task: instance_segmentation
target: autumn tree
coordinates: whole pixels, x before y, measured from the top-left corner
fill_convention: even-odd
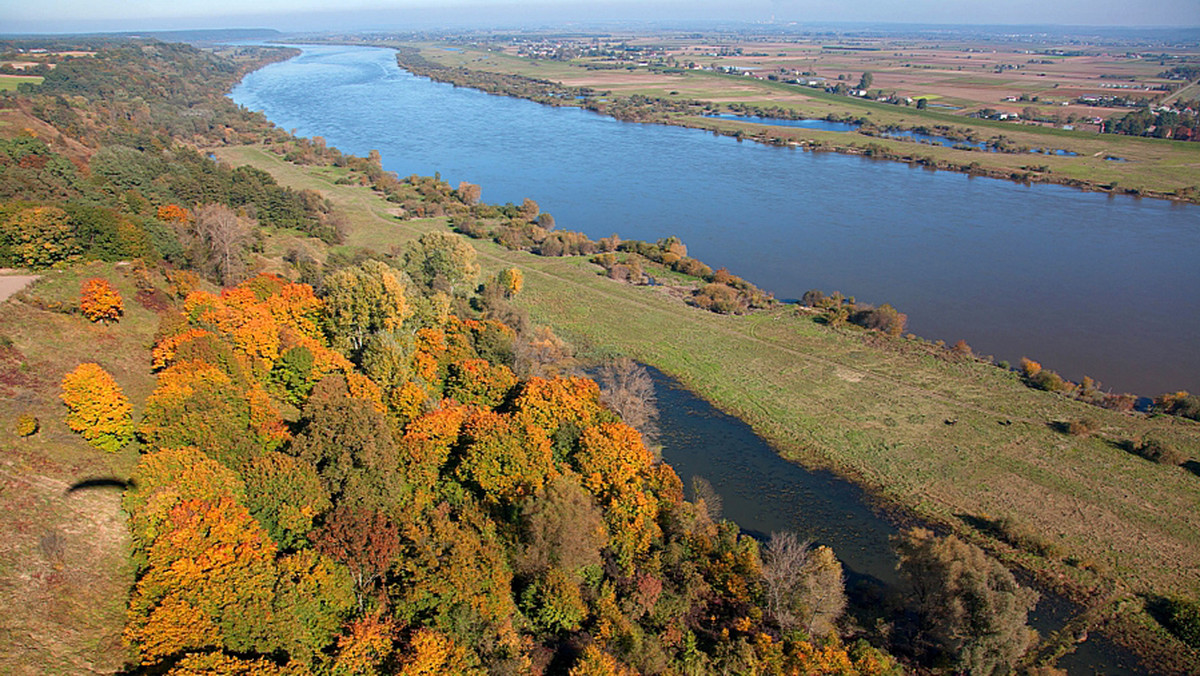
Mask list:
[[[114,379],[96,363],[83,363],[64,376],[61,385],[62,390],[60,397],[68,409],[67,423],[70,429],[80,434],[95,447],[108,452],[115,452],[131,440],[133,435],[132,406]]]
[[[550,440],[543,429],[516,421],[508,416],[488,411],[477,413],[468,418],[463,427],[463,449],[456,473],[460,480],[479,489],[485,499],[496,503],[509,504],[523,497],[537,492],[544,484],[547,474],[554,469]]]
[[[363,609],[372,592],[376,589],[399,553],[400,543],[398,528],[383,513],[371,510],[345,507],[335,508],[326,519],[324,524],[314,537],[315,549],[347,566],[353,581],[359,609]]]
[[[445,395],[463,404],[470,404],[493,408],[499,406],[517,384],[517,378],[506,365],[493,365],[482,359],[467,359],[449,364],[445,385]]]
[[[800,629],[810,636],[822,638],[835,632],[835,624],[844,611],[847,603],[844,587],[844,578],[841,565],[830,548],[800,541],[793,532],[773,533],[762,555],[763,574],[768,609],[783,631]]]
[[[412,311],[405,295],[406,286],[399,272],[379,261],[368,261],[356,267],[339,270],[325,277],[324,296],[327,324],[335,347],[357,353],[363,348],[371,334],[380,331],[393,331],[399,328]]]
[[[462,295],[473,289],[480,269],[477,263],[475,249],[462,237],[446,232],[431,232],[423,235],[409,246],[404,256],[404,267],[414,282],[429,290],[441,290],[451,295]]]
[[[99,278],[91,278],[84,282],[81,290],[80,307],[85,317],[93,322],[117,322],[123,313],[123,301],[117,289],[105,279]]]
[[[147,401],[146,408],[138,433],[148,445],[160,447],[196,446],[232,468],[238,468],[245,462],[280,445],[288,437],[281,418],[264,392],[252,386],[241,386],[217,366],[202,361],[193,360],[176,363],[160,373],[156,388]]]
[[[587,615],[587,608],[582,596],[579,584],[573,576],[559,568],[551,568],[525,587],[521,595],[521,605],[527,617],[542,631],[551,634],[578,630]]]
[[[371,676],[385,672],[395,653],[398,630],[395,622],[378,611],[358,618],[348,624],[342,636],[338,638],[335,656],[333,660],[332,673],[338,676]]]
[[[68,262],[77,258],[83,252],[73,234],[68,214],[61,208],[53,206],[41,206],[22,209],[0,222],[0,250],[7,249],[14,263],[21,266],[36,269],[48,267],[56,263]]]
[[[941,539],[926,529],[916,528],[905,532],[898,540],[901,573],[909,584],[911,596],[920,618],[918,637],[933,651],[947,656],[956,669],[973,674],[1003,673],[1009,670],[1033,643],[1037,634],[1025,624],[1027,616],[1039,597],[1033,590],[1021,587],[1005,567],[972,544],[963,542],[953,535]]]
[[[129,516],[129,526],[140,566],[146,563],[141,557],[164,531],[171,511],[179,502],[190,499],[197,499],[215,502],[225,498],[244,504],[245,490],[243,482],[236,473],[194,447],[163,448],[143,455],[129,478],[129,488],[125,491],[122,507]]]
[[[180,501],[170,509],[158,537],[154,538],[146,552],[147,568],[137,583],[130,599],[125,637],[138,650],[142,663],[149,666],[185,650],[217,646],[236,652],[269,653],[278,646],[266,619],[270,617],[276,577],[273,544],[245,507],[229,497],[216,500],[190,499]]]
[[[501,540],[492,521],[468,506],[454,513],[445,502],[414,519],[406,526],[402,553],[396,560],[394,571],[399,583],[388,589],[398,616],[408,622],[433,627],[451,634],[463,645],[481,646],[481,652],[502,653],[516,648],[517,637],[511,622],[517,611],[512,594],[512,576]]]
[[[416,631],[410,640],[397,672],[398,676],[439,676],[443,674],[454,674],[458,676],[484,676],[487,672],[479,663],[478,658],[467,648],[457,643],[451,636],[426,628],[421,628]]]
[[[331,508],[329,497],[313,465],[301,459],[277,452],[270,452],[251,461],[242,471],[247,494],[246,503],[252,514],[265,528],[281,549],[292,549],[305,546],[315,519]]]

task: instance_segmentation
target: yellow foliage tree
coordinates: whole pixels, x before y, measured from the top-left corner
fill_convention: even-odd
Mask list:
[[[131,414],[132,406],[117,383],[105,370],[95,363],[83,363],[63,378],[61,398],[69,410],[67,421],[69,428],[81,434],[93,446],[109,452],[115,452],[132,439],[134,428]]]
[[[481,675],[486,673],[472,658],[470,651],[458,644],[449,636],[423,627],[416,632],[410,642],[410,650],[403,662],[398,674],[402,676],[439,676],[443,674],[453,674],[457,676]]]

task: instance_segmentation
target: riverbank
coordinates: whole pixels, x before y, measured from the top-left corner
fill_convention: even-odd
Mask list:
[[[555,106],[584,108],[622,120],[696,128],[772,145],[788,145],[808,150],[839,152],[1018,182],[1062,185],[1083,190],[1200,203],[1200,144],[1159,139],[1097,134],[958,117],[934,111],[909,109],[770,81],[747,81],[745,77],[716,73],[684,73],[681,77],[706,80],[705,98],[680,98],[677,84],[641,87],[637,93],[624,96],[572,83],[589,81],[585,72],[577,73],[567,63],[551,67],[462,45],[449,52],[441,44],[371,41],[353,44],[395,48],[400,67],[416,75],[438,81]],[[918,130],[926,125],[946,126],[954,134],[998,139],[1017,147],[1066,149],[1072,156],[1026,152],[993,153],[886,138],[872,131],[882,129]],[[704,115],[754,108],[768,104],[775,113],[810,115],[825,111],[826,116],[859,120],[873,133],[835,132],[714,119]],[[804,100],[815,100],[821,105],[814,109]]]
[[[547,258],[506,250],[488,241],[472,240],[488,270],[517,266],[525,272],[526,287],[518,300],[533,316],[593,354],[621,353],[655,366],[720,408],[748,422],[786,458],[810,466],[828,467],[872,490],[881,499],[985,545],[1010,565],[1023,568],[1096,610],[1097,621],[1152,658],[1158,671],[1187,673],[1200,667],[1200,659],[1166,634],[1145,611],[1146,601],[1168,594],[1194,595],[1200,587],[1200,516],[1192,509],[1197,478],[1186,469],[1152,464],[1119,448],[1121,442],[1154,432],[1195,453],[1200,447],[1200,424],[1105,411],[1050,393],[1027,389],[1015,376],[980,361],[939,359],[921,343],[825,326],[789,307],[737,317],[719,315],[688,306],[659,290],[614,282],[582,257]],[[318,189],[349,215],[351,230],[345,252],[362,246],[379,252],[446,225],[445,218],[398,220],[393,206],[362,187],[338,184],[347,169],[291,165],[260,147],[215,148],[219,158],[268,170],[285,186]],[[1039,534],[1054,545],[1041,555],[1015,547],[988,526],[1007,517]],[[1062,423],[1087,417],[1096,421],[1096,433],[1076,437],[1059,431]],[[286,251],[286,242],[267,242],[267,252]]]

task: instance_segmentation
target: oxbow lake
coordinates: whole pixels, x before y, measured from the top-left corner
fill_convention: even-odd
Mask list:
[[[233,100],[304,136],[321,136],[344,151],[363,156],[377,148],[387,170],[481,184],[485,201],[501,203],[533,198],[563,229],[649,240],[678,235],[696,258],[744,277],[784,299],[800,297],[807,289],[839,290],[872,304],[890,303],[909,315],[909,330],[928,339],[966,340],[978,353],[1014,362],[1026,355],[1076,381],[1088,374],[1108,388],[1150,396],[1180,389],[1200,389],[1200,207],[1166,201],[1091,193],[1054,185],[1027,185],[851,156],[768,146],[678,127],[625,123],[577,108],[556,108],[417,78],[397,68],[392,50],[362,47],[308,46],[300,57],[250,73],[231,95]]]

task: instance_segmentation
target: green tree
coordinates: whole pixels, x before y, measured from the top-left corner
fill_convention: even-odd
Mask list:
[[[1038,593],[1020,586],[1008,570],[977,547],[951,536],[941,539],[926,529],[916,528],[906,532],[898,539],[899,567],[910,588],[912,599],[920,617],[919,640],[948,658],[956,670],[985,676],[1008,671],[1034,642],[1036,633],[1026,625],[1027,614],[1037,602]]]
[[[291,446],[291,453],[315,467],[325,489],[334,499],[382,507],[391,506],[397,492],[406,489],[397,449],[388,419],[369,400],[352,396],[345,378],[338,373],[325,378],[316,385],[303,411],[300,430]]]
[[[867,70],[862,75],[856,89],[867,90],[873,85],[873,74]]]
[[[406,289],[401,273],[379,261],[367,261],[356,267],[343,269],[328,275],[324,282],[327,325],[335,346],[354,353],[360,352],[373,332],[392,331],[400,328],[404,321],[412,312],[405,295]]]
[[[452,296],[456,293],[461,295],[473,289],[480,270],[476,260],[476,250],[463,238],[447,232],[431,232],[421,236],[419,240],[411,244],[405,254],[405,268],[414,282],[428,289],[444,291]]]
[[[331,507],[329,496],[312,464],[303,460],[277,452],[271,452],[255,459],[241,471],[247,494],[246,502],[252,514],[265,528],[275,542],[283,549],[293,549],[305,546],[314,520]]]

